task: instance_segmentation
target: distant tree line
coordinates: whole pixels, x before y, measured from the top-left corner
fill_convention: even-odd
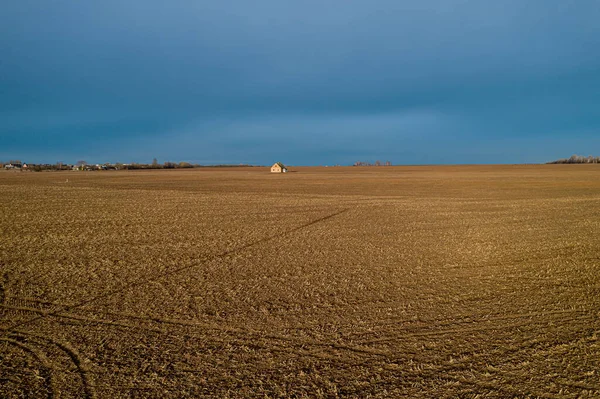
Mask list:
[[[60,163],[61,162],[54,164],[29,164],[28,166],[29,170],[38,171],[50,170],[53,171],[72,170],[72,165]]]
[[[155,157],[151,164],[136,163],[126,164],[121,164],[123,169],[127,169],[131,170],[136,169],[179,169],[213,167],[250,167],[255,165],[241,164],[227,164],[207,165],[203,165],[195,163],[183,162],[172,162],[168,161],[160,164]]]
[[[561,159],[555,161],[549,162],[547,163],[550,164],[577,164],[596,163],[594,164],[600,163],[600,157],[588,156],[587,157],[578,155],[573,155],[569,158]]]
[[[390,166],[392,165],[390,161],[386,161],[383,163],[380,161],[378,160],[374,163],[359,161],[356,162],[352,165],[355,166]]]
[[[155,157],[151,164],[137,163],[121,164],[122,168],[127,170],[146,169],[167,169],[186,168],[190,168],[198,167],[202,166],[198,164],[194,164],[187,162],[172,162],[168,161],[161,164],[159,164]]]
[[[58,162],[54,164],[50,164],[46,163],[42,164],[25,163],[18,160],[11,160],[7,162],[0,161],[0,168],[35,171],[50,171],[77,170],[82,171],[105,170],[127,170],[150,169],[180,169],[210,167],[248,167],[254,165],[241,164],[203,165],[187,162],[165,162],[160,165],[155,157],[151,164],[139,163],[114,163],[90,164],[84,160],[80,160],[73,164]]]

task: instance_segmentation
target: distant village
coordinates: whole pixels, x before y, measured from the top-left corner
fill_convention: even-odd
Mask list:
[[[136,163],[114,163],[92,164],[83,161],[79,161],[73,164],[58,162],[54,164],[38,164],[22,162],[21,160],[12,160],[8,162],[0,162],[0,168],[7,170],[34,171],[88,171],[123,170],[152,169],[178,169],[191,168],[214,167],[250,167],[254,165],[240,164],[207,165],[203,165],[186,162],[165,162],[160,164],[155,159],[151,164]]]

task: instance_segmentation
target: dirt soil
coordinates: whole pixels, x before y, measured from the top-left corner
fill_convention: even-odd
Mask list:
[[[575,398],[600,397],[600,165],[523,165],[519,166],[464,166],[293,168],[286,174],[270,174],[268,168],[211,168],[188,170],[77,172],[0,172],[0,397],[109,398],[121,397],[150,398],[320,398]]]

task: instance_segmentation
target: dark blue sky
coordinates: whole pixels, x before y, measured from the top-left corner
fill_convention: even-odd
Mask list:
[[[229,163],[350,164],[357,161],[389,160],[396,164],[435,163],[504,163],[543,162],[575,154],[600,154],[600,1],[529,0],[477,1],[440,0],[330,1],[159,1],[155,0],[51,1],[20,0],[3,3],[0,21],[0,161],[17,158],[31,162],[114,162],[189,161],[203,163]]]

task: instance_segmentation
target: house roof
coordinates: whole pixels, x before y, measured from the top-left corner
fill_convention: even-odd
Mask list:
[[[271,167],[278,166],[282,168],[286,168],[285,165],[284,166],[281,162],[277,162]]]

